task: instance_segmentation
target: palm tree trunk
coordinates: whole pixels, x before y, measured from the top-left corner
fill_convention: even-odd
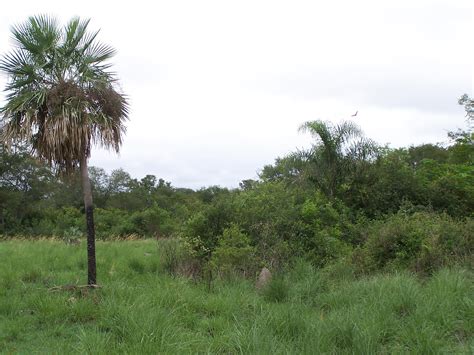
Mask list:
[[[92,191],[88,171],[87,158],[85,155],[81,161],[80,167],[82,180],[82,184],[84,199],[85,210],[87,229],[87,246],[88,268],[88,285],[97,285],[96,270],[95,238],[95,231],[93,215],[93,208]]]

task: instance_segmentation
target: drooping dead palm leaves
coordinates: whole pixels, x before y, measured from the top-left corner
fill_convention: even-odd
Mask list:
[[[91,145],[95,144],[118,151],[121,145],[125,128],[124,123],[128,115],[128,106],[126,97],[117,90],[114,75],[108,70],[110,65],[105,62],[116,52],[111,48],[96,41],[97,32],[87,33],[88,22],[74,17],[64,28],[60,28],[55,19],[45,16],[30,17],[27,22],[12,28],[15,48],[0,61],[0,70],[7,74],[9,81],[6,88],[7,96],[7,103],[1,110],[3,125],[1,140],[8,145],[18,140],[28,142],[35,154],[51,163],[58,171],[69,173],[78,166],[82,158],[90,156]]]

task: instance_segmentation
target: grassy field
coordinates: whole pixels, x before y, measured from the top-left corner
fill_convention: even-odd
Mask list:
[[[85,245],[73,246],[57,241],[29,241],[13,240],[0,243],[0,351],[7,353],[213,353],[338,353],[370,354],[375,353],[474,353],[474,277],[470,270],[442,270],[430,278],[420,279],[407,273],[384,275],[355,279],[348,268],[340,265],[318,271],[301,261],[288,273],[276,279],[263,294],[256,293],[252,281],[215,282],[209,291],[207,284],[170,276],[165,273],[156,241],[122,241],[98,243],[98,277],[102,288],[94,290],[53,291],[55,285],[84,284],[86,275]]]

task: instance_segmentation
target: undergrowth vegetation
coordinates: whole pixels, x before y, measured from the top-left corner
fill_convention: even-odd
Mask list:
[[[29,154],[28,146],[16,146],[10,151],[0,144],[0,330],[0,349],[6,352],[89,353],[331,353],[343,354],[404,353],[474,353],[474,277],[474,135],[471,129],[449,133],[450,142],[395,149],[379,146],[364,135],[354,122],[309,121],[300,127],[314,139],[310,148],[290,153],[261,169],[258,180],[245,179],[234,189],[212,186],[198,190],[173,187],[170,183],[149,174],[138,180],[120,168],[109,173],[98,167],[89,167],[95,211],[97,247],[98,290],[81,286],[86,273],[84,213],[79,173],[59,178],[53,169]],[[254,287],[257,274],[270,270],[273,276],[264,287]]]
[[[366,354],[375,353],[472,353],[474,346],[474,274],[466,268],[442,268],[426,278],[406,271],[358,275],[349,263],[341,260],[319,270],[303,259],[297,259],[290,268],[276,275],[267,287],[260,292],[255,290],[253,278],[235,278],[231,283],[218,277],[209,285],[189,277],[172,276],[180,266],[173,264],[176,241],[162,240],[99,242],[98,247],[98,268],[102,286],[98,289],[79,288],[72,285],[81,284],[86,266],[83,247],[52,240],[9,240],[0,244],[0,348],[7,353],[62,353],[75,352],[101,354],[112,353],[346,353]],[[53,286],[73,284],[58,290]],[[241,233],[233,227],[231,233]]]

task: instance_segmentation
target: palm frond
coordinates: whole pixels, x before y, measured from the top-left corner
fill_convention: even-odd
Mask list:
[[[13,37],[19,48],[23,49],[27,51],[38,60],[46,61],[45,55],[48,50],[55,47],[60,39],[60,32],[57,20],[53,17],[42,15],[30,17],[26,23],[18,25],[12,27],[12,31]]]
[[[357,138],[362,136],[362,131],[359,126],[354,123],[350,121],[345,121],[340,124],[334,127],[334,132],[335,140],[337,145],[342,145],[346,143],[352,139]]]
[[[70,56],[74,51],[78,49],[78,45],[82,42],[84,38],[87,34],[87,28],[91,19],[81,21],[79,17],[75,17],[69,21],[64,30],[64,36],[63,34],[64,40],[61,49],[65,51],[64,56]]]
[[[116,53],[112,47],[96,42],[97,32],[87,33],[89,20],[82,21],[78,18],[73,18],[65,27],[60,28],[55,18],[42,15],[30,18],[25,23],[12,27],[12,33],[17,47],[0,59],[0,70],[8,76],[8,82],[6,86],[7,102],[0,110],[3,125],[0,139],[8,144],[22,139],[28,141],[38,156],[48,161],[60,171],[70,171],[76,167],[83,158],[90,155],[91,146],[95,144],[118,151],[122,143],[128,112],[128,99],[115,88],[116,80],[113,73],[109,72],[110,65],[107,61]]]
[[[304,123],[300,128],[301,131],[310,133],[316,140],[310,149],[298,152],[299,157],[305,162],[303,173],[309,181],[313,182],[319,188],[328,196],[333,196],[346,177],[359,162],[363,162],[373,158],[377,151],[378,147],[373,141],[365,139],[360,128],[354,123],[349,121],[343,122],[337,125],[333,125],[329,122],[325,122],[318,120]]]

